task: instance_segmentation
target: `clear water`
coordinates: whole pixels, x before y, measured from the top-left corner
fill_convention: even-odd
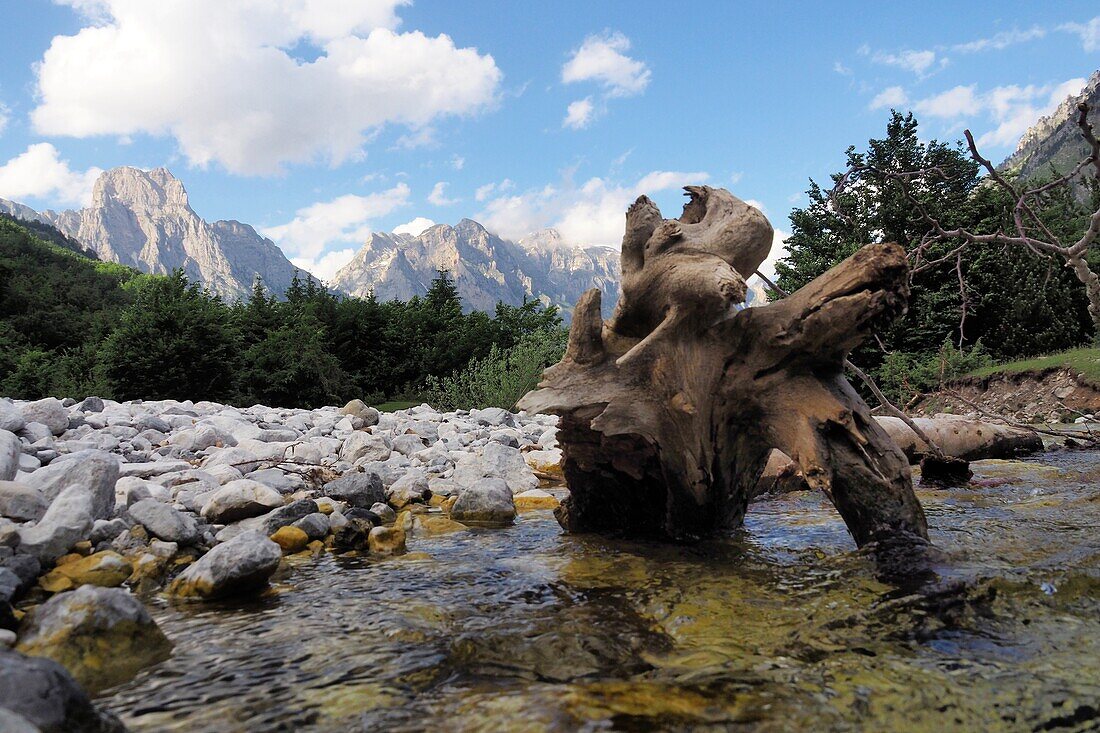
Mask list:
[[[410,555],[390,560],[331,556],[301,562],[264,597],[250,602],[218,605],[171,604],[161,597],[148,599],[162,628],[176,644],[172,658],[99,697],[135,731],[312,731],[429,730],[550,731],[597,730],[1095,730],[1100,728],[1100,454],[1061,453],[1023,462],[974,463],[979,483],[958,491],[920,490],[935,544],[943,550],[935,579],[904,589],[879,579],[872,559],[856,551],[841,521],[822,496],[802,492],[752,506],[745,527],[726,540],[682,547],[564,535],[548,511],[526,514],[511,528],[410,539]]]

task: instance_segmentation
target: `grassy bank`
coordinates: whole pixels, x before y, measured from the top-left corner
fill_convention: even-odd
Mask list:
[[[1082,374],[1087,382],[1100,389],[1100,348],[1082,348],[1039,357],[986,367],[969,372],[966,376],[983,377],[999,374],[1014,374],[1030,372],[1042,372],[1054,369],[1064,368],[1076,374]]]

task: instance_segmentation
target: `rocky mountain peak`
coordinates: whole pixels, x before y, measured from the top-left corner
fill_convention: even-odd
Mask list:
[[[417,236],[374,233],[348,264],[338,272],[330,285],[348,294],[365,297],[372,290],[380,300],[405,299],[424,294],[439,269],[450,273],[467,308],[492,311],[498,301],[515,305],[527,298],[536,298],[557,306],[568,316],[580,295],[590,287],[600,287],[605,294],[604,303],[610,309],[617,298],[619,289],[619,256],[615,249],[573,247],[562,244],[560,235],[555,230],[544,230],[523,245],[498,237],[473,219],[462,219],[456,225],[436,224]],[[538,246],[552,241],[553,246]]]
[[[92,208],[119,205],[134,211],[157,214],[169,211],[190,210],[187,194],[183,184],[164,167],[146,171],[126,165],[106,171],[97,179],[93,189]]]
[[[1100,126],[1100,69],[1092,74],[1080,93],[1068,96],[1050,115],[1042,117],[1023,134],[1014,153],[1001,164],[1000,168],[1024,178],[1039,177],[1049,177],[1052,169],[1064,173],[1072,169],[1088,152],[1087,146],[1082,137],[1076,122],[1078,117],[1078,104],[1085,101],[1090,107],[1090,119],[1095,127]],[[1079,180],[1075,190],[1081,201],[1088,197],[1086,189]]]

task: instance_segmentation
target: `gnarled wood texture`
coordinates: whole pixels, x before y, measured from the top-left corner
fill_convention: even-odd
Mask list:
[[[623,294],[613,317],[606,324],[600,316],[600,291],[590,289],[577,303],[565,358],[545,372],[538,389],[521,399],[520,408],[560,415],[559,434],[570,495],[557,514],[565,529],[689,540],[739,525],[772,447],[797,460],[809,484],[829,495],[858,544],[905,535],[926,540],[926,521],[912,490],[908,462],[843,376],[843,360],[877,322],[903,312],[908,293],[906,257],[897,244],[870,245],[789,297],[765,306],[735,310],[744,297],[744,279],[758,267],[771,246],[772,228],[761,213],[720,188],[687,187],[690,200],[679,220],[662,220],[656,206],[644,195],[628,210],[623,249]]]

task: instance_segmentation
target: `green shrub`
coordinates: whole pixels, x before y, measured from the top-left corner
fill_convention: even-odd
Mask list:
[[[567,334],[562,328],[546,328],[523,336],[511,348],[503,349],[494,343],[486,357],[472,359],[465,368],[456,371],[449,377],[427,377],[426,402],[442,410],[496,407],[512,410],[521,397],[536,386],[543,370],[560,359],[565,349]]]
[[[944,342],[937,353],[919,353],[893,352],[886,356],[879,370],[880,387],[891,400],[903,406],[917,394],[934,391],[950,380],[992,364],[993,360],[978,341],[972,348],[958,348],[950,342]]]

